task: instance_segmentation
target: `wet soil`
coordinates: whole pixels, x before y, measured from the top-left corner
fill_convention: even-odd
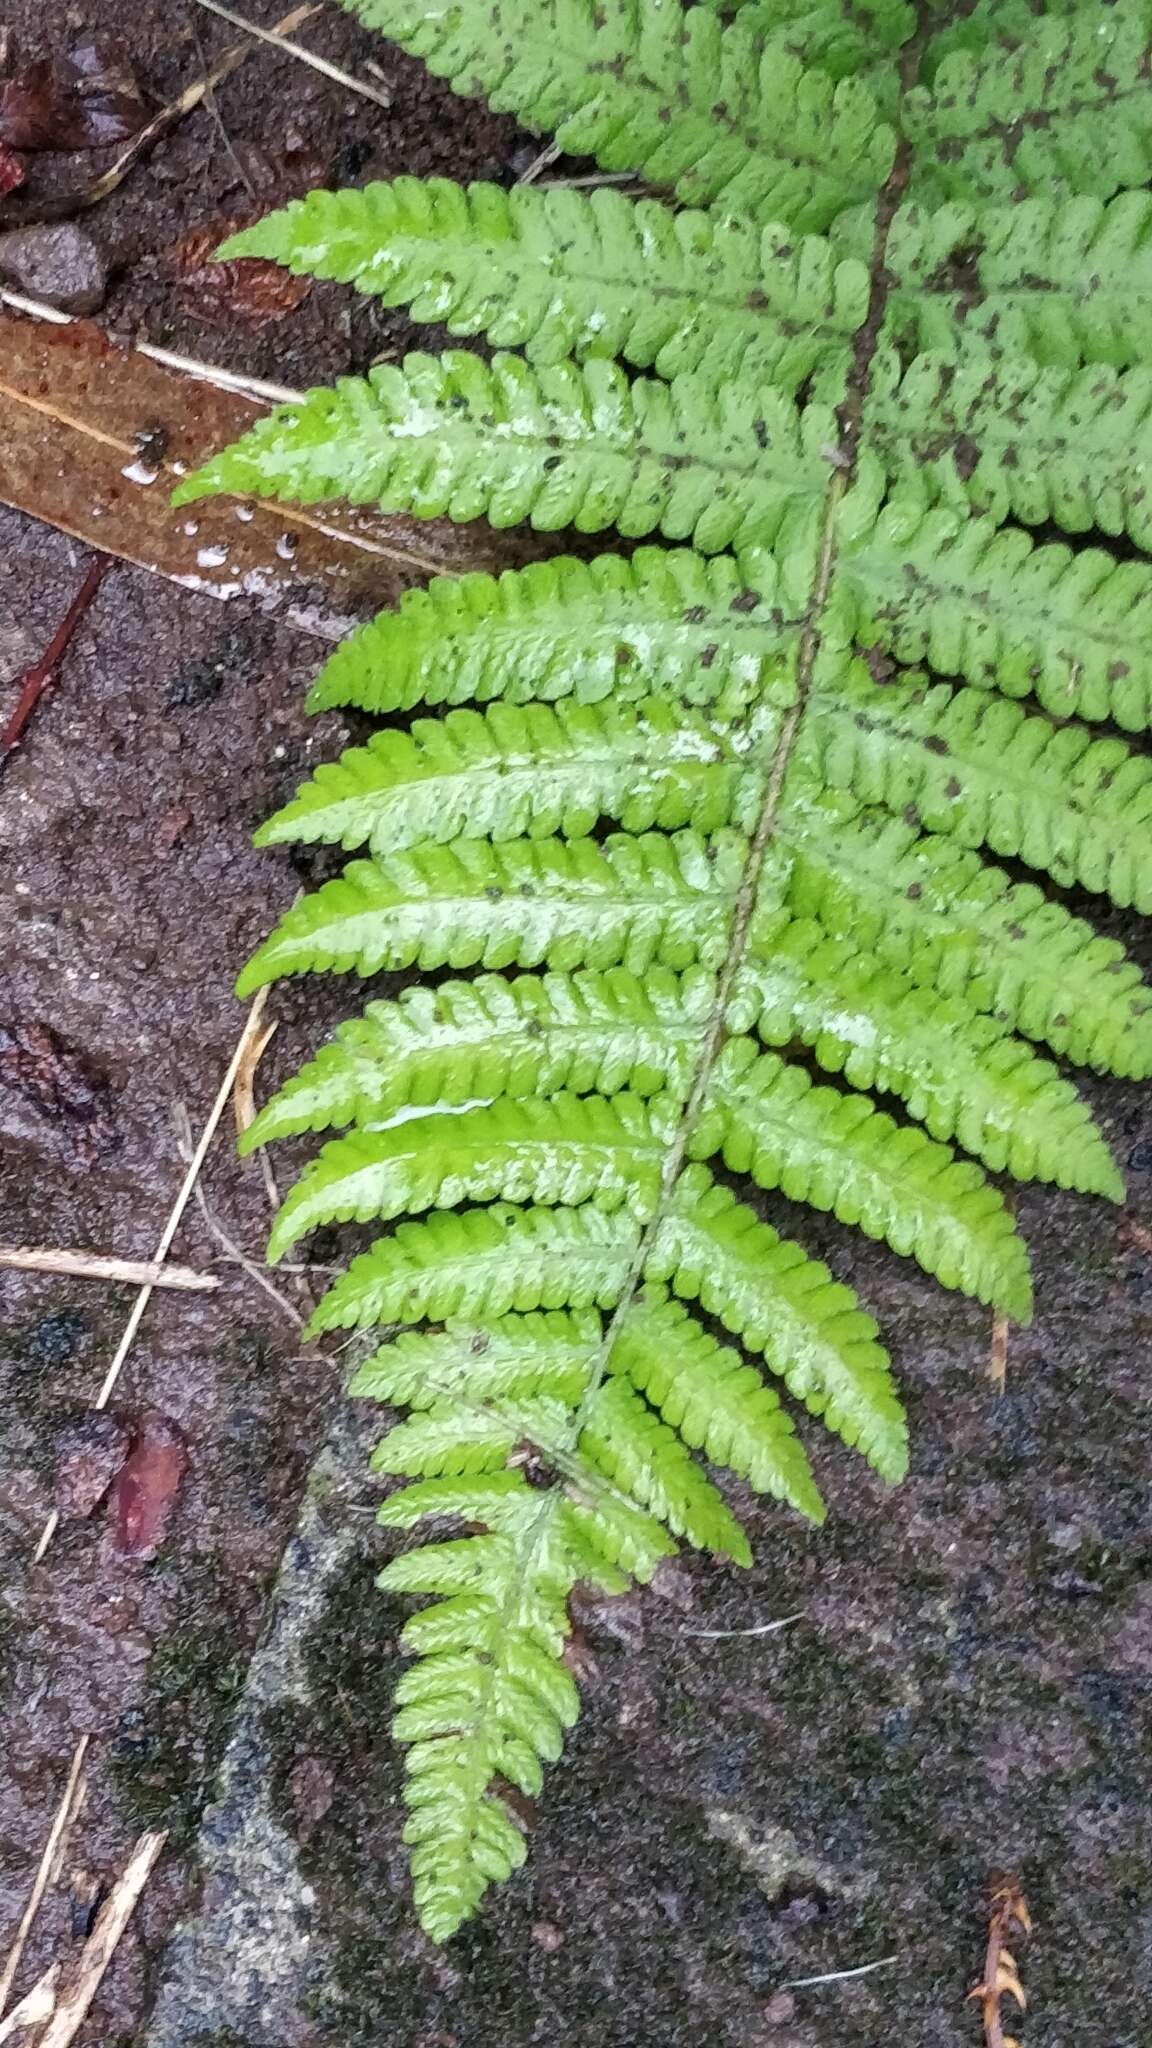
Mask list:
[[[834,1226],[801,1225],[885,1321],[912,1414],[914,1474],[893,1496],[807,1430],[832,1514],[811,1536],[767,1506],[748,1514],[758,1564],[743,1574],[696,1562],[671,1571],[650,1597],[590,1610],[585,1714],[542,1799],[527,1871],[444,1953],[416,1932],[405,1891],[396,1757],[384,1736],[403,1612],[370,1584],[381,1553],[362,1471],[365,1425],[333,1420],[341,1362],[301,1351],[296,1323],[313,1281],[286,1276],[279,1301],[223,1256],[218,1231],[258,1258],[269,1209],[260,1173],[217,1143],[174,1255],[224,1278],[218,1295],[156,1295],[112,1406],[130,1426],[147,1406],[181,1427],[191,1455],[170,1533],[152,1562],[115,1555],[106,1514],[64,1525],[42,1566],[27,1563],[52,1498],[56,1444],[93,1400],[132,1297],[92,1283],[0,1274],[0,1954],[18,1918],[77,1736],[93,1736],[88,1796],[30,1945],[20,1985],[72,1945],[86,1877],[112,1878],[142,1826],[168,1827],[172,1839],[80,2039],[90,2048],[199,2041],[215,2048],[528,2048],[682,2048],[709,2039],[730,2048],[961,2048],[980,2039],[978,2015],[963,1999],[982,1959],[982,1889],[992,1869],[1019,1866],[1038,1926],[1025,1968],[1034,2003],[1016,2031],[1035,2048],[1146,2048],[1152,1983],[1152,1857],[1148,1773],[1152,1673],[1147,1386],[1152,1344],[1152,1260],[1115,1210],[1028,1190],[1019,1210],[1036,1255],[1040,1315],[1032,1332],[1011,1334],[1006,1398],[988,1391],[989,1318]],[[183,1176],[176,1117],[201,1125],[241,1028],[231,986],[238,965],[299,885],[291,860],[251,850],[250,830],[341,728],[306,723],[300,710],[317,643],[237,603],[225,606],[115,567],[0,788],[0,1032],[50,1028],[76,1086],[55,1097],[0,1083],[0,1239],[150,1254]],[[407,342],[405,323],[325,288],[264,333],[195,321],[164,271],[165,250],[245,197],[219,129],[202,110],[91,221],[115,260],[110,324],[290,384],[324,379]],[[396,94],[389,116],[273,53],[259,52],[217,94],[230,142],[313,151],[347,180],[406,170],[511,179],[534,145],[334,13],[307,27],[312,46],[354,69],[377,61]],[[66,539],[0,511],[0,673],[14,674],[46,641],[82,571]],[[132,15],[134,59],[153,96],[166,99],[199,69],[190,16],[150,0]],[[1152,1104],[1118,1085],[1094,1091],[1130,1182],[1130,1219],[1152,1226]],[[275,1884],[291,1904],[290,1980],[240,1976],[232,1931]],[[338,986],[279,993],[268,1074],[284,1073],[347,1006]],[[75,19],[59,0],[10,0],[4,17],[28,46],[52,47]],[[248,1670],[279,1572],[271,1661]],[[84,9],[85,28],[120,29],[123,10],[103,0]],[[258,1805],[261,1853],[227,1857]],[[869,1976],[796,1984],[895,1956]],[[207,50],[231,33],[196,14]],[[796,1615],[778,1634],[739,1633]]]

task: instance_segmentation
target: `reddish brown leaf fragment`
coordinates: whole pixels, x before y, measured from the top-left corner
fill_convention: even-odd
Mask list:
[[[242,258],[219,262],[212,260],[214,249],[253,216],[220,220],[193,230],[170,249],[165,264],[178,278],[177,288],[184,310],[207,324],[225,324],[236,319],[257,330],[293,312],[308,295],[312,283],[262,258]]]
[[[188,1459],[184,1437],[174,1422],[157,1411],[148,1411],[141,1421],[129,1457],[118,1474],[112,1494],[113,1546],[119,1554],[145,1560],[152,1558],[165,1537]]]
[[[0,141],[15,149],[65,151],[99,148],[132,137],[145,123],[148,115],[123,43],[108,38],[79,44],[67,53],[34,59],[0,84]]]
[[[24,183],[25,169],[18,156],[4,143],[0,140],[0,198]]]

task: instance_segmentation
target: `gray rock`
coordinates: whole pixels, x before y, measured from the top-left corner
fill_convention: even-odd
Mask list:
[[[44,301],[63,312],[80,315],[92,314],[104,303],[110,266],[104,253],[92,236],[84,229],[70,222],[16,229],[0,235],[0,275],[15,288]]]

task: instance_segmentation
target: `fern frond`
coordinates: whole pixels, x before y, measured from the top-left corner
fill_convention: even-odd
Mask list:
[[[1152,373],[1142,370],[1116,372],[1105,366],[1069,371],[1044,368],[1021,357],[993,357],[976,347],[959,362],[937,355],[921,355],[902,376],[893,355],[878,365],[868,407],[870,443],[886,467],[896,494],[970,504],[1002,522],[1011,515],[1032,526],[1052,522],[1074,535],[1096,528],[1109,535],[1127,534],[1142,547],[1152,546],[1152,515],[1140,480],[1152,462]]]
[[[779,1235],[699,1166],[688,1167],[660,1224],[647,1269],[649,1279],[665,1283],[683,1299],[695,1300],[782,1378],[791,1393],[891,1481],[902,1476],[906,1461],[906,1428],[885,1352],[876,1341],[876,1326],[850,1289],[832,1280],[828,1268]]]
[[[816,922],[782,913],[760,924],[760,957],[745,962],[738,973],[728,1011],[730,1029],[755,1029],[766,1045],[784,1048],[798,1038],[826,1071],[843,1075],[854,1088],[895,1093],[937,1141],[955,1141],[991,1169],[1122,1200],[1124,1183],[1086,1104],[1050,1063],[1038,1057],[1002,1024],[973,1010],[966,1001],[918,986],[909,974],[862,959],[854,941],[829,937]]]
[[[1152,174],[1152,107],[1147,84],[1152,55],[1152,36],[1143,0],[1120,0],[1104,9],[1090,5],[1066,18],[1038,15],[1013,38],[981,50],[956,50],[939,61],[931,88],[917,88],[905,96],[901,118],[913,149],[912,190],[929,201],[944,197],[1010,199],[1027,192],[1085,194],[1106,199],[1121,188],[1145,185]]]
[[[624,1093],[612,1099],[561,1094],[547,1101],[509,1101],[407,1119],[381,1131],[353,1133],[326,1145],[285,1199],[269,1241],[269,1258],[275,1262],[296,1239],[326,1222],[393,1217],[475,1201],[501,1200],[579,1205],[591,1201],[608,1210],[625,1205],[642,1220],[652,1213],[659,1187],[661,1162],[668,1143],[669,1108]]]
[[[783,395],[750,383],[715,389],[699,378],[629,381],[617,365],[600,361],[533,367],[510,355],[497,355],[490,365],[461,350],[441,356],[409,355],[403,365],[378,365],[364,381],[348,378],[273,412],[178,487],[175,503],[220,491],[313,503],[338,496],[425,518],[448,516],[458,522],[484,517],[496,528],[528,522],[540,530],[600,531],[611,525],[636,538],[658,531],[673,539],[691,539],[701,552],[772,544],[790,508],[821,499],[828,469],[822,450],[836,441],[832,411],[816,404],[801,414]]]
[[[480,1485],[445,1487],[435,1505],[426,1486],[409,1488],[384,1506],[380,1519],[399,1527],[430,1511],[483,1519],[489,1534],[425,1547],[394,1560],[379,1577],[385,1590],[431,1592],[442,1598],[412,1621],[401,1638],[407,1648],[424,1653],[397,1688],[396,1738],[410,1746],[405,1790],[414,1890],[422,1920],[435,1939],[445,1940],[475,1908],[489,1883],[505,1878],[524,1860],[524,1836],[496,1785],[501,1778],[531,1798],[541,1787],[541,1760],[555,1760],[577,1711],[576,1689],[560,1661],[568,1629],[566,1602],[572,1587],[588,1568],[586,1546],[565,1541],[564,1504],[543,1505],[517,1473],[504,1473]],[[533,1528],[548,1516],[548,1531]]]
[[[1152,764],[1117,740],[1092,740],[1083,729],[1029,716],[1016,705],[975,694],[912,681],[878,688],[861,662],[846,670],[837,664],[835,679],[813,694],[799,756],[827,786],[849,790],[867,803],[878,802],[935,832],[947,833],[968,846],[986,845],[1002,857],[1016,857],[1067,887],[1077,885],[1109,895],[1118,905],[1152,912]]]
[[[698,961],[715,966],[723,956],[726,926],[740,878],[740,842],[718,835],[709,841],[687,834],[615,835],[604,842],[548,840],[494,846],[486,841],[460,841],[450,847],[423,847],[376,862],[358,861],[289,911],[237,982],[240,995],[286,974],[334,968],[370,976],[386,967],[550,965],[557,968],[626,966],[639,974],[654,962],[680,969]]]
[[[1016,697],[1032,695],[1054,716],[1114,721],[1130,732],[1152,725],[1152,572],[1144,562],[1118,562],[1099,548],[1071,549],[1061,544],[1037,544],[1018,528],[999,531],[991,519],[903,502],[885,507],[877,518],[869,508],[850,507],[860,525],[847,532],[838,577],[841,593],[857,604],[856,632],[862,644],[882,646],[904,662],[927,660],[936,671]]]
[[[774,1392],[736,1351],[719,1343],[675,1302],[651,1288],[625,1319],[608,1362],[611,1371],[625,1375],[689,1445],[702,1450],[713,1464],[731,1469],[760,1492],[785,1501],[814,1522],[823,1522],[825,1510],[803,1449]]]
[[[759,7],[748,8],[727,28],[706,8],[664,11],[629,0],[501,0],[498,8],[465,0],[354,0],[356,13],[465,93],[482,93],[492,107],[553,131],[563,151],[592,155],[608,171],[635,170],[655,185],[672,185],[684,201],[785,224],[800,231],[821,229],[841,208],[877,192],[891,169],[896,141],[867,90],[851,78],[836,84],[826,72],[807,70]]]
[[[915,981],[965,1001],[1078,1063],[1132,1078],[1152,1075],[1152,994],[1117,942],[1102,937],[1030,884],[1017,884],[974,853],[894,819],[859,810],[829,794],[790,805],[781,828],[781,853],[766,865],[767,912],[776,912],[775,890],[782,885],[794,914],[816,917],[827,930],[911,974]]]
[[[790,1198],[829,1212],[916,1260],[945,1284],[997,1305],[1022,1322],[1031,1316],[1031,1291],[1026,1250],[1009,1211],[980,1169],[915,1128],[898,1126],[866,1097],[815,1085],[804,1071],[768,1053],[758,1057],[747,1043],[732,1043],[715,1065],[705,1108],[690,1143],[696,1159],[719,1149],[728,1168],[749,1175],[764,1189],[780,1188]]]
[[[753,1558],[746,1536],[716,1486],[707,1478],[683,1441],[622,1380],[609,1378],[599,1386],[589,1405],[579,1439],[580,1455],[627,1499],[637,1501],[678,1536],[682,1536],[695,1547],[723,1555],[744,1566]]]
[[[435,579],[423,590],[407,592],[396,611],[383,613],[341,645],[324,666],[308,700],[313,711],[346,704],[386,714],[423,704],[574,699],[585,704],[642,697],[659,690],[690,703],[740,708],[767,695],[774,678],[791,675],[812,552],[801,545],[794,560],[784,551],[780,565],[764,552],[705,560],[692,551],[639,548],[630,560],[607,554],[586,563],[562,556],[496,577],[480,574]]]
[[[496,705],[484,713],[459,709],[438,720],[417,720],[409,732],[385,731],[327,764],[257,833],[258,844],[328,841],[350,850],[366,843],[377,855],[464,838],[586,837],[601,817],[613,818],[629,832],[685,827],[709,833],[731,821],[749,779],[714,724],[700,714],[652,697],[637,705]],[[766,715],[759,713],[753,738],[771,744]]]
[[[640,1227],[631,1215],[590,1205],[579,1209],[519,1209],[505,1204],[433,1215],[422,1223],[403,1223],[354,1261],[322,1298],[308,1326],[309,1335],[329,1330],[463,1317],[486,1321],[511,1311],[615,1305],[640,1241]]]
[[[551,1096],[561,1089],[610,1095],[625,1089],[648,1096],[664,1088],[685,1099],[713,1002],[712,977],[694,968],[680,977],[654,966],[641,979],[623,969],[539,977],[482,975],[471,981],[405,990],[395,1002],[371,1002],[363,1015],[340,1026],[333,1044],[325,1047],[263,1107],[240,1143],[245,1152],[283,1135],[341,1125],[370,1125],[407,1106],[459,1105],[499,1097]]]
[[[1152,199],[1147,192],[1127,192],[1106,204],[1092,197],[1054,199],[1046,195],[999,208],[956,201],[937,210],[912,205],[897,211],[887,243],[886,262],[898,283],[889,304],[889,327],[912,330],[918,349],[956,354],[978,337],[1009,352],[1023,353],[1048,366],[1071,370],[1086,362],[1123,367],[1152,364]],[[833,235],[838,244],[857,253],[872,227],[863,215],[848,233],[838,222]]]
[[[383,1501],[385,1528],[440,1524],[388,1564],[383,1587],[431,1600],[407,1622],[396,1734],[408,1749],[406,1834],[423,1925],[443,1940],[524,1857],[518,1794],[533,1800],[577,1710],[567,1647],[574,1589],[646,1583],[683,1540],[746,1564],[749,1542],[709,1462],[817,1521],[824,1507],[782,1400],[791,1394],[891,1482],[907,1465],[906,1419],[876,1327],[853,1293],[740,1199],[728,1179],[822,1210],[1023,1321],[1032,1306],[1027,1251],[985,1169],[1120,1198],[1122,1181],[1086,1102],[1028,1039],[1107,1074],[1152,1076],[1152,995],[1131,959],[1058,900],[1074,886],[1152,911],[1152,762],[1099,725],[1152,728],[1152,563],[1152,516],[1152,0],[965,0],[964,10],[884,0],[346,0],[454,85],[668,196],[399,178],[358,193],[314,193],[231,240],[224,253],[344,282],[486,347],[410,357],[286,403],[179,487],[178,503],[215,491],[591,534],[615,527],[622,553],[433,581],[336,650],[309,701],[384,714],[389,725],[314,773],[258,837],[367,852],[289,911],[241,976],[240,991],[317,969],[436,977],[369,1002],[260,1112],[245,1141],[343,1127],[288,1193],[269,1250],[342,1219],[387,1226],[321,1299],[309,1330],[379,1329],[352,1391],[408,1411],[383,1437],[373,1468],[407,1481]],[[1057,545],[1054,526],[1101,544]]]
[[[356,1371],[348,1386],[349,1395],[424,1410],[446,1401],[485,1403],[549,1396],[574,1409],[587,1391],[591,1366],[603,1335],[600,1318],[593,1310],[536,1312],[495,1318],[486,1325],[453,1320],[441,1331],[430,1333],[403,1332],[372,1354]]]
[[[672,209],[652,200],[630,201],[617,192],[456,184],[446,179],[400,179],[354,191],[316,191],[227,240],[220,255],[272,259],[297,273],[338,279],[393,306],[406,305],[413,321],[443,322],[453,335],[484,335],[494,348],[522,348],[533,363],[618,357],[665,377],[692,371],[715,383],[754,366],[758,377],[790,390],[837,354],[866,316],[868,268],[813,236],[792,244],[783,229]]]
[[[920,81],[931,84],[944,58],[956,51],[983,52],[993,46],[1012,48],[1036,28],[1038,11],[1035,0],[973,0],[962,15],[948,8],[933,9],[934,27],[926,42],[920,66]],[[1094,0],[1045,0],[1044,13],[1049,17],[1072,16],[1094,6]]]

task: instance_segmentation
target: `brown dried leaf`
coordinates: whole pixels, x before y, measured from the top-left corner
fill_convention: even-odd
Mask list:
[[[164,266],[177,274],[179,298],[185,312],[207,324],[227,324],[236,319],[257,330],[291,313],[306,299],[312,283],[262,258],[242,258],[219,262],[211,260],[215,249],[252,216],[221,220],[192,230],[169,251]]]
[[[136,351],[118,349],[87,321],[60,327],[0,315],[0,500],[92,545],[218,599],[255,595],[267,610],[284,609],[295,625],[324,639],[340,638],[364,613],[394,602],[414,577],[442,571],[503,566],[528,552],[475,532],[341,508],[306,509],[219,499],[174,512],[168,496],[178,477],[251,427],[261,404],[160,365]]]
[[[13,76],[0,82],[0,141],[15,149],[67,151],[98,148],[132,137],[145,123],[148,116],[124,44],[116,39],[105,38],[76,45],[69,52],[32,60]]]
[[[25,170],[19,158],[4,142],[0,140],[0,199],[18,187],[24,182]]]

